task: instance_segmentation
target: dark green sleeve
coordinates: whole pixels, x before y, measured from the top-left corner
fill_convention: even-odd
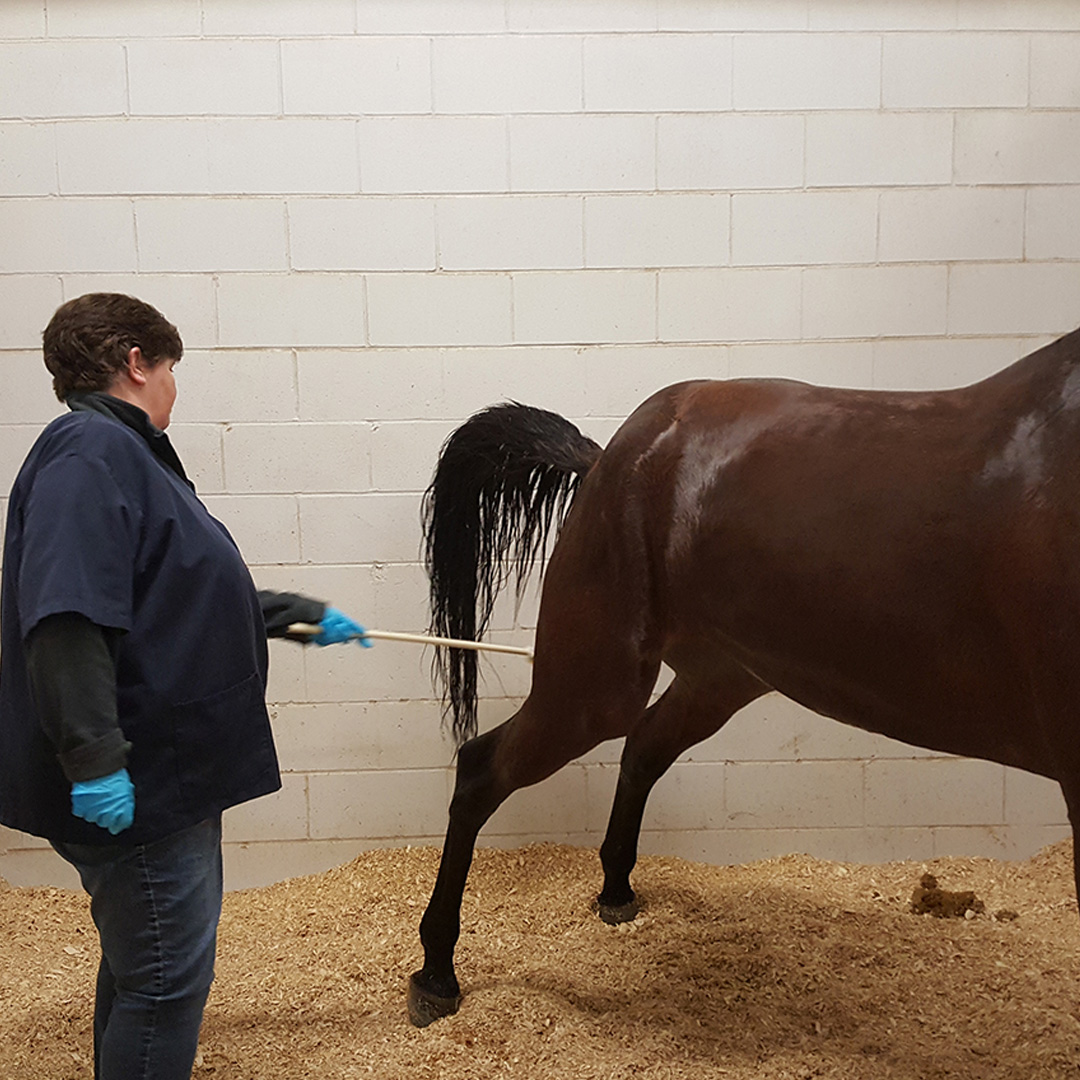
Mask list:
[[[108,775],[125,766],[132,745],[126,741],[118,723],[114,651],[122,632],[103,628],[78,613],[59,613],[43,619],[30,634],[26,644],[27,670],[41,726],[56,749],[59,762],[68,780],[74,782]]]
[[[294,623],[318,624],[325,614],[326,606],[324,602],[299,594],[259,590],[258,595],[262,610],[268,637],[288,637],[293,640],[305,641],[308,637],[288,634],[288,627]]]

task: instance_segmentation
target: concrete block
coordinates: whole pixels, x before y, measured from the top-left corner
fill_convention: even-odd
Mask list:
[[[933,839],[930,830],[921,829],[811,828],[788,829],[733,829],[686,832],[649,832],[642,835],[641,851],[646,854],[669,855],[717,865],[741,865],[795,853],[836,862],[876,863],[909,859],[930,859],[933,855]]]
[[[0,123],[0,197],[52,195],[58,193],[58,181],[54,132],[51,125],[20,122]]]
[[[796,755],[795,722],[799,706],[777,694],[767,694],[741,709],[715,734],[684,752],[680,760],[691,762],[769,761],[793,761]]]
[[[658,0],[658,26],[661,31],[714,30],[803,30],[807,28],[807,5],[804,0]]]
[[[273,639],[268,642],[270,659],[270,667],[266,698],[272,709],[277,702],[307,701],[306,678],[302,647],[293,642],[282,639]],[[272,587],[272,582],[267,581],[268,576],[261,568],[255,567],[255,580],[258,587]]]
[[[654,0],[623,0],[616,7],[602,0],[580,0],[572,4],[551,4],[538,0],[506,0],[506,28],[512,32],[600,32],[607,33],[654,30],[656,26],[656,8]]]
[[[209,351],[194,350],[186,352],[176,372],[180,391],[173,413],[173,422],[226,423],[253,421],[291,420],[297,417],[297,393],[294,355],[289,351],[260,350],[244,351],[220,350]]]
[[[253,199],[168,198],[135,200],[134,208],[138,245],[139,268],[144,271],[217,273],[232,271],[280,271],[288,268],[285,206],[281,200]]]
[[[0,425],[0,489],[8,494],[28,452],[40,433],[39,425]]]
[[[432,349],[388,350],[365,349],[354,351],[302,351],[297,354],[300,419],[319,421],[373,421],[397,419],[417,419],[442,415],[442,365],[440,352]]]
[[[219,492],[224,489],[224,479],[221,428],[217,425],[176,423],[169,426],[170,438],[183,463],[186,474],[200,493]]]
[[[207,36],[270,36],[275,37],[312,35],[352,34],[355,30],[356,6],[353,0],[319,0],[319,4],[312,4],[306,0],[277,0],[269,5],[256,0],[215,0],[203,13],[202,33]]]
[[[335,648],[308,648],[304,654],[306,699],[313,703],[354,702],[388,702],[430,698],[431,692],[430,665],[418,648],[384,647],[385,643],[377,643],[372,649],[365,649],[357,644]]]
[[[647,113],[662,112],[716,111],[730,109],[732,99],[732,38],[726,34],[651,34],[597,35],[584,39],[584,106],[589,111],[617,112],[622,111]]]
[[[652,190],[656,182],[656,164],[655,121],[649,116],[612,114],[608,115],[512,116],[509,121],[510,155],[510,186],[512,191],[597,191]]]
[[[422,493],[431,481],[432,473],[440,448],[452,429],[452,425],[447,421],[424,422],[407,422],[380,423],[374,430],[371,437],[372,486],[375,491]]]
[[[572,269],[583,267],[582,200],[577,197],[513,196],[479,197],[443,199],[437,203],[440,268],[451,270]]]
[[[371,428],[364,424],[254,423],[229,425],[224,432],[225,472],[228,490],[241,493],[291,492],[320,493],[358,492],[370,490]]]
[[[463,192],[506,191],[508,184],[508,167],[506,143],[506,121],[500,117],[452,116],[366,118],[358,121],[361,190],[367,193],[424,194]]]
[[[48,32],[51,37],[65,38],[76,37],[113,38],[197,36],[200,32],[200,0],[157,0],[134,7],[123,0],[95,0],[94,4],[81,0],[48,0]],[[31,4],[20,5],[29,9]]]
[[[1080,108],[1080,86],[1072,75],[1080,63],[1080,36],[1075,34],[1051,33],[1034,35],[1031,39],[1030,106],[1034,108]]]
[[[1000,826],[957,826],[930,830],[933,840],[935,857],[943,857],[961,855],[1002,860],[1018,859],[1016,839],[1011,828]]]
[[[955,27],[955,14],[950,4],[941,4],[939,0],[907,0],[902,4],[853,4],[848,0],[813,0],[808,15],[809,29],[842,31],[869,30],[951,30]]]
[[[730,349],[729,372],[732,378],[788,378],[825,385],[844,387],[869,387],[873,385],[873,352],[871,342],[837,342],[824,343],[806,342],[732,345]]]
[[[424,769],[310,774],[308,781],[309,787],[311,836],[316,839],[336,839],[356,837],[377,838],[430,835],[439,835],[445,831],[449,801],[448,774],[446,770]]]
[[[452,740],[442,732],[438,704],[431,699],[404,702],[333,703],[285,705],[278,708],[274,720],[275,740],[283,769],[296,773],[388,769],[449,768],[453,766],[454,748]],[[409,645],[379,642],[375,648],[407,650]],[[354,656],[354,663],[361,664],[367,658]]]
[[[576,273],[522,273],[513,275],[514,299],[514,339],[524,343],[569,343],[573,344],[648,341],[656,338],[656,278],[652,273],[625,271],[588,271]]]
[[[22,38],[37,38],[44,37],[46,33],[45,7],[34,2],[4,5],[0,10],[0,39],[7,40]]]
[[[974,110],[958,113],[956,117],[955,182],[962,184],[1073,184],[1080,170],[1080,112],[1066,111]]]
[[[538,784],[515,791],[496,811],[482,831],[491,835],[515,835],[558,834],[584,830],[588,819],[585,774],[585,767],[571,765],[565,767]]]
[[[303,40],[283,41],[281,45],[284,113],[344,116],[429,113],[432,107],[430,42],[423,37],[376,37],[327,39],[310,36]]]
[[[229,809],[223,816],[223,842],[280,841],[305,839],[308,834],[306,777],[298,774],[282,774],[282,787],[279,791]]]
[[[58,401],[52,389],[52,378],[45,367],[40,350],[35,352],[6,352],[0,355],[0,370],[5,391],[0,397],[0,425],[15,424],[35,424],[42,427],[52,419],[68,410]]]
[[[316,118],[231,119],[206,121],[210,191],[215,193],[244,195],[277,193],[322,194],[352,194],[360,189],[360,179],[355,124],[353,120]]]
[[[987,762],[950,758],[926,760],[878,760],[865,764],[866,802],[866,824],[874,826],[983,826],[1004,824],[1004,775],[1002,766]]]
[[[178,119],[136,119],[62,122],[55,126],[60,192],[70,194],[206,194],[212,191],[206,121]]]
[[[1034,187],[1026,190],[1025,256],[1033,260],[1048,259],[1080,260],[1080,215],[1075,211],[1080,202],[1080,188],[1073,186],[1056,187]]]
[[[0,250],[0,273],[58,273],[64,271],[93,272],[122,272],[135,270],[135,230],[130,203],[119,200],[6,199],[0,203],[0,234],[5,238]]]
[[[1060,785],[1055,781],[1016,769],[1005,768],[1005,803],[1004,820],[1011,825],[1068,825],[1068,813]]]
[[[711,114],[707,115],[661,115],[657,121],[657,187],[662,190],[689,190],[728,191],[744,189],[802,187],[804,174],[805,118],[797,115],[760,115]]]
[[[964,339],[893,340],[873,342],[873,387],[881,389],[941,389],[970,385],[1003,368],[1030,350],[1025,343],[1011,337]]]
[[[583,414],[587,409],[588,393],[582,374],[583,349],[540,346],[519,346],[505,349],[446,350],[442,355],[443,377],[443,404],[441,415],[457,420],[500,401],[512,400],[537,407],[550,409],[570,418]]]
[[[612,761],[598,761],[591,757],[581,759],[580,763],[585,765],[586,805],[586,819],[580,824],[601,838],[606,831],[615,794],[619,773],[617,753]],[[621,740],[602,744],[602,746],[620,748]]]
[[[960,261],[1021,259],[1024,253],[1024,192],[1020,189],[972,188],[943,188],[939,189],[889,190],[881,192],[879,246],[881,261]]]
[[[919,33],[886,35],[883,39],[882,70],[882,104],[885,109],[912,109],[999,107],[1024,107],[1028,99],[1028,41],[1018,35],[966,33]]]
[[[801,710],[797,718],[795,735],[796,757],[800,760],[824,759],[828,760],[898,758],[906,760],[934,756],[932,752],[913,747],[895,740],[820,716],[808,710]]]
[[[0,117],[34,118],[117,116],[126,112],[127,102],[124,48],[120,43],[106,40],[94,41],[44,41],[0,42]]]
[[[223,843],[223,863],[224,887],[226,892],[264,887],[292,878],[321,873],[352,861],[364,846],[362,840],[322,841],[304,839],[283,841]]]
[[[301,593],[333,604],[367,627],[421,633],[427,625],[427,578],[418,564],[294,564],[263,565],[257,568],[256,577],[260,587]],[[403,645],[406,653],[418,647]]]
[[[502,33],[507,28],[503,0],[458,0],[450,7],[442,0],[412,0],[406,5],[397,0],[364,0],[355,13],[356,32],[362,34],[395,33],[418,33],[428,35],[482,33]]]
[[[987,334],[1060,334],[1074,328],[1077,321],[1076,300],[1080,290],[1080,263],[1018,263],[992,264],[956,265],[949,270],[949,332]]]
[[[812,267],[803,272],[803,334],[808,338],[870,337],[943,334],[946,328],[947,271],[945,266],[923,265],[914,266],[897,265],[869,267]]]
[[[663,387],[682,381],[703,378],[726,378],[729,373],[729,351],[724,345],[668,345],[653,344],[593,348],[584,353],[584,379],[586,407],[590,413],[622,419],[628,416],[645,400]]]
[[[435,274],[396,273],[370,276],[367,280],[370,343],[384,346],[509,344],[511,338],[511,285],[508,277],[461,274]]]
[[[737,341],[797,339],[800,335],[800,271],[789,269],[754,269],[733,268],[712,270],[661,270],[659,276],[659,340],[667,341],[733,342]]]
[[[364,280],[358,275],[332,274],[279,275],[231,274],[221,276],[217,283],[217,304],[220,326],[220,344],[227,347],[352,346],[362,345],[366,338]]]
[[[127,47],[130,109],[132,115],[167,116],[233,115],[278,115],[281,110],[281,77],[277,43],[269,40],[217,40],[202,38],[178,40],[174,38],[132,41]]]
[[[297,562],[300,556],[298,515],[296,500],[292,495],[239,495],[238,494],[207,495],[203,499],[212,515],[225,525],[250,565]]]
[[[44,839],[0,824],[0,852],[5,854],[9,851],[50,849],[49,843]]]
[[[299,496],[303,561],[317,563],[416,562],[420,544],[419,497],[415,495],[305,495]]]
[[[855,761],[824,762],[730,763],[725,768],[725,815],[728,828],[775,828],[779,829],[855,827],[879,822],[864,821],[863,764]]]
[[[595,196],[584,199],[585,264],[590,267],[681,267],[726,265],[729,261],[730,197],[719,194],[658,194]]]
[[[881,66],[880,38],[872,34],[756,34],[735,36],[733,59],[733,102],[737,110],[875,109],[880,105]]]
[[[361,622],[376,628],[426,633],[430,618],[428,598],[428,579],[422,567],[417,563],[400,564],[376,564],[369,568],[362,602],[356,607]],[[424,652],[424,662],[430,661],[431,652]],[[406,652],[417,647],[405,645]],[[343,588],[341,595],[348,595]]]
[[[725,824],[724,797],[725,768],[722,764],[676,762],[660,779],[651,793],[645,811],[643,828],[675,831],[720,828]]]
[[[1046,0],[1034,5],[1018,0],[957,0],[956,25],[960,29],[1013,30],[1080,30],[1080,11],[1068,0]]]
[[[873,262],[876,258],[877,238],[877,193],[872,191],[788,192],[733,195],[731,212],[731,262],[736,265],[787,265]]]
[[[430,200],[359,197],[331,199],[295,199],[288,202],[289,251],[292,268],[302,270],[431,270],[436,268],[434,203]]]
[[[42,330],[64,298],[59,278],[34,275],[0,275],[0,308],[6,315],[0,322],[0,349],[29,349],[40,350]]]
[[[563,113],[579,111],[582,107],[582,43],[573,36],[500,35],[496,36],[438,36],[432,42],[431,77],[434,88],[434,110],[438,113],[474,114]]]
[[[853,111],[813,114],[806,118],[806,181],[809,186],[940,185],[953,181],[953,118],[949,113]]]
[[[81,887],[76,870],[50,848],[25,850],[10,850],[5,854],[0,854],[0,877],[13,887],[50,887],[81,891]]]

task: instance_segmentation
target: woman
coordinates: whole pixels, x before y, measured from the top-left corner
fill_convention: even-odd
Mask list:
[[[29,452],[11,492],[4,550],[0,628],[0,823],[45,838],[81,874],[101,943],[94,1026],[96,1080],[183,1080],[190,1075],[213,968],[221,895],[221,811],[279,788],[281,784],[266,706],[267,636],[282,636],[295,620],[321,624],[318,645],[359,638],[364,628],[322,602],[294,594],[258,593],[230,535],[199,501],[165,433],[177,394],[173,370],[183,353],[177,329],[149,304],[118,294],[88,294],[60,306],[43,334],[44,356],[57,395],[71,410],[48,425]]]

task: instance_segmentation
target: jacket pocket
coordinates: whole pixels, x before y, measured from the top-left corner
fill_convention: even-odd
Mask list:
[[[238,684],[209,696],[174,706],[172,711],[178,779],[181,794],[190,809],[210,813],[276,789],[279,780],[262,679],[256,673]]]

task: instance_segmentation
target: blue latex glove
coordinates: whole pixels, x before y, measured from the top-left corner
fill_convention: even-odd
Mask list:
[[[328,606],[320,623],[321,632],[311,639],[315,644],[322,646],[356,640],[364,647],[372,648],[372,642],[364,637],[365,629],[339,610]]]
[[[72,812],[75,816],[108,830],[114,836],[132,825],[135,810],[134,787],[126,767],[106,776],[86,781],[79,781],[72,784]]]

